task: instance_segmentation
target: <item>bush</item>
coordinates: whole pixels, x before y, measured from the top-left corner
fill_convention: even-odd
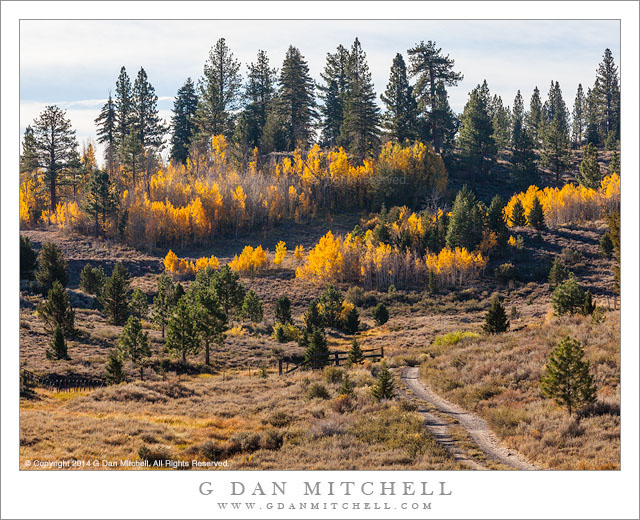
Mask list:
[[[263,433],[261,441],[261,448],[269,450],[276,450],[280,449],[283,443],[283,436],[281,432],[275,429],[269,429]]]
[[[373,308],[372,315],[377,325],[382,325],[388,321],[389,317],[389,313],[386,307],[383,303],[379,303]]]
[[[570,248],[566,247],[561,250],[561,259],[567,264],[576,264],[582,259],[582,255],[577,251]]]
[[[329,393],[327,389],[323,384],[315,383],[310,385],[307,391],[307,399],[313,399],[317,398],[320,399],[329,399],[330,397]]]
[[[300,334],[300,330],[291,323],[284,323],[278,322],[274,327],[273,338],[279,342],[284,343],[292,341],[298,341]]]
[[[67,348],[66,342],[62,328],[61,328],[59,324],[56,328],[52,339],[50,345],[51,349],[46,352],[46,357],[53,360],[68,359]]]
[[[254,323],[260,323],[263,319],[263,308],[262,303],[258,296],[253,290],[249,290],[249,291],[245,297],[242,307],[241,313],[244,318]]]
[[[358,331],[360,324],[359,315],[357,309],[354,305],[350,303],[344,302],[342,310],[340,317],[340,330],[348,334],[354,334]]]
[[[211,441],[207,441],[198,448],[199,453],[208,461],[218,461],[227,455],[227,450],[222,445],[217,442]]]
[[[59,325],[63,332],[67,336],[74,333],[74,326],[75,314],[71,306],[68,294],[62,285],[58,280],[54,280],[51,288],[48,293],[48,298],[40,303],[37,308],[38,315],[44,321],[45,329],[53,333]]]
[[[346,291],[345,297],[345,301],[349,302],[356,306],[361,306],[365,303],[366,299],[364,290],[358,286],[353,286]]]
[[[260,434],[249,432],[238,432],[229,439],[228,449],[230,453],[251,452],[260,449],[261,439]]]
[[[268,423],[275,427],[279,427],[278,428],[287,426],[291,421],[291,417],[284,412],[280,411],[274,413],[268,418]]]
[[[170,459],[170,454],[167,449],[159,447],[157,448],[150,448],[144,444],[138,451],[138,455],[141,461],[147,461],[151,466],[155,462],[163,462],[168,459]]]
[[[433,344],[437,346],[449,346],[454,345],[458,343],[464,339],[471,338],[475,339],[480,337],[479,333],[473,332],[467,332],[457,331],[455,332],[447,333],[443,335],[439,335],[433,340]]]
[[[503,263],[493,271],[495,276],[500,282],[504,283],[508,282],[512,280],[518,280],[519,274],[517,268],[511,263]]]
[[[80,288],[86,293],[94,296],[99,295],[106,280],[106,276],[101,266],[93,267],[87,262],[82,270],[80,278]]]
[[[392,399],[394,392],[394,385],[391,374],[385,362],[383,362],[378,373],[376,382],[371,391],[373,397],[378,401]]]
[[[350,412],[354,409],[355,405],[353,398],[350,394],[341,394],[332,400],[331,404],[331,408],[336,412],[342,414]]]
[[[324,368],[323,374],[323,378],[325,382],[331,384],[335,384],[341,382],[344,374],[343,370],[337,367],[329,366]]]

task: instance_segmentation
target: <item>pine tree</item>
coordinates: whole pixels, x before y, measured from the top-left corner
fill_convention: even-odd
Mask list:
[[[35,134],[32,126],[28,125],[25,130],[22,145],[22,153],[20,157],[20,173],[36,173],[40,165],[39,153]]]
[[[448,55],[443,55],[441,49],[436,47],[436,42],[430,41],[426,43],[422,41],[408,51],[410,63],[410,75],[417,78],[414,91],[418,101],[418,107],[428,123],[436,153],[441,153],[441,122],[438,118],[442,112],[433,110],[436,105],[436,91],[439,83],[444,87],[455,86],[464,78],[463,74],[453,70],[455,63]]]
[[[437,122],[440,141],[440,153],[446,158],[452,156],[454,152],[456,136],[460,125],[460,121],[457,115],[453,111],[449,102],[449,96],[443,83],[439,82],[436,87],[436,92],[435,103],[431,113],[432,118]],[[425,125],[418,120],[417,124],[418,128]],[[418,129],[418,135],[425,132]]]
[[[490,231],[495,233],[499,245],[504,247],[508,238],[508,230],[503,209],[504,207],[504,202],[498,193],[492,198],[487,214],[487,226]]]
[[[358,38],[356,38],[350,51],[348,63],[348,87],[344,108],[344,118],[341,130],[341,137],[348,150],[358,159],[363,159],[374,154],[379,146],[379,137],[380,115],[370,71],[366,59],[366,54],[362,49]]]
[[[391,139],[402,144],[406,140],[412,141],[418,137],[417,118],[417,103],[413,94],[413,89],[408,80],[406,66],[402,55],[398,52],[393,60],[388,84],[384,94],[380,96],[386,107],[386,111],[383,117],[383,126],[388,132]]]
[[[80,282],[80,288],[86,293],[94,296],[99,295],[106,281],[106,277],[101,266],[93,267],[88,262],[81,271]]]
[[[303,321],[306,328],[306,332],[310,333],[316,328],[320,328],[325,326],[324,320],[319,310],[319,304],[318,300],[314,300],[310,302],[307,310],[303,316]]]
[[[140,372],[140,380],[143,381],[144,368],[147,364],[151,354],[149,347],[149,341],[148,332],[143,331],[140,319],[136,316],[130,316],[127,321],[120,335],[119,340],[123,359],[130,359]]]
[[[100,237],[101,231],[104,236],[108,219],[114,214],[117,208],[117,200],[115,188],[107,172],[94,168],[90,173],[84,188],[84,195],[81,206],[94,223],[96,237]]]
[[[616,211],[612,211],[606,214],[605,218],[609,229],[607,232],[612,242],[615,259],[616,261],[614,271],[615,288],[618,293],[620,292],[620,212],[619,209]]]
[[[216,272],[211,282],[211,286],[220,302],[224,310],[224,314],[230,317],[241,312],[242,305],[244,301],[246,290],[239,282],[239,275],[230,269],[228,265],[226,265]]]
[[[186,164],[192,140],[196,131],[196,121],[195,121],[198,99],[194,84],[190,76],[184,84],[177,92],[172,111],[171,126],[172,130],[170,159],[179,164]]]
[[[438,286],[437,279],[435,273],[432,269],[429,270],[428,281],[428,290],[430,294],[436,294],[438,291]]]
[[[540,145],[541,139],[540,134],[540,130],[543,120],[542,104],[539,90],[537,86],[534,89],[530,102],[530,108],[526,118],[526,127],[534,143],[534,148],[536,148]]]
[[[173,282],[170,277],[163,273],[157,278],[157,295],[153,301],[153,307],[152,316],[153,322],[161,328],[162,338],[165,338],[165,328],[168,322],[174,302],[174,294],[175,288]]]
[[[534,144],[532,139],[530,133],[525,124],[524,103],[519,90],[514,101],[512,123],[512,145],[513,149],[512,160],[512,177],[517,188],[526,189],[529,185],[538,183],[538,171],[535,162]]]
[[[306,148],[312,142],[314,122],[317,117],[314,89],[314,83],[310,75],[308,65],[297,47],[289,46],[280,72],[279,81],[280,90],[278,98],[278,109],[284,123],[284,132],[287,150],[291,151],[298,147]]]
[[[536,195],[533,200],[531,209],[527,215],[527,219],[528,225],[538,230],[541,230],[545,228],[545,225],[543,208],[537,195]]]
[[[526,219],[525,215],[524,208],[520,199],[518,199],[515,204],[513,210],[511,219],[513,226],[522,226],[526,225]]]
[[[567,168],[569,161],[569,146],[570,140],[569,136],[568,111],[562,97],[562,93],[558,82],[552,82],[549,93],[549,97],[543,107],[542,141],[542,153],[541,155],[543,163],[555,173],[556,181],[559,181],[559,175]]]
[[[608,173],[611,174],[615,173],[620,174],[620,157],[617,151],[615,149],[613,153],[613,154],[608,166]]]
[[[38,316],[43,320],[46,331],[54,332],[56,328],[60,327],[66,336],[74,333],[74,323],[75,315],[70,303],[69,297],[63,286],[56,280],[49,291],[47,299],[41,302],[37,308]]]
[[[196,327],[205,348],[205,364],[210,366],[210,348],[211,342],[220,346],[224,343],[224,333],[227,329],[228,319],[218,297],[212,288],[210,283],[197,281],[192,285],[189,292],[189,300],[192,304]]]
[[[143,319],[147,317],[149,312],[149,308],[147,295],[140,289],[136,288],[132,293],[130,298],[129,305],[129,314],[138,318]]]
[[[248,65],[248,79],[244,95],[246,102],[245,114],[247,115],[248,135],[248,144],[251,148],[259,146],[261,141],[269,112],[272,110],[276,94],[277,72],[275,68],[271,68],[268,57],[265,51],[259,50],[257,57],[257,61]]]
[[[283,295],[278,298],[275,303],[274,312],[275,319],[277,323],[283,323],[281,324],[291,323],[292,318],[291,315],[291,303],[289,299],[286,295]]]
[[[245,297],[242,307],[242,316],[254,323],[258,323],[262,321],[264,316],[262,302],[256,293],[252,290],[250,290]]]
[[[586,99],[584,95],[583,87],[579,83],[577,91],[572,114],[572,141],[575,148],[581,147],[582,145],[586,128]]]
[[[613,243],[610,236],[607,230],[602,236],[599,242],[600,249],[605,257],[610,258],[613,252]]]
[[[234,111],[239,107],[241,90],[240,62],[235,59],[224,38],[220,38],[210,50],[208,59],[205,64],[203,76],[199,81],[200,97],[199,95],[196,119],[200,136],[206,140],[215,135],[223,135],[230,140],[234,130]]]
[[[124,382],[125,378],[123,367],[123,361],[119,349],[113,348],[108,355],[108,361],[106,367],[106,382],[110,385],[116,385]]]
[[[491,301],[490,307],[485,317],[485,322],[483,325],[483,330],[489,334],[496,334],[506,332],[509,328],[510,324],[506,314],[505,309],[500,302],[499,298],[496,295]]]
[[[69,278],[67,272],[67,263],[62,251],[59,246],[51,242],[47,242],[42,247],[38,257],[38,269],[35,275],[37,281],[45,291],[51,289],[56,280],[64,287],[68,286]]]
[[[587,91],[585,106],[585,125],[586,123],[585,138],[587,143],[592,143],[597,146],[601,143],[598,124],[599,124],[598,101],[596,96],[597,86],[597,81],[593,91],[590,87]]]
[[[344,318],[341,328],[345,333],[350,334],[354,334],[358,331],[360,324],[358,311],[355,306],[351,306]]]
[[[182,362],[186,364],[187,360],[186,356],[197,354],[201,341],[196,321],[195,310],[185,295],[177,303],[173,313],[169,319],[166,343],[166,346],[170,352],[174,352],[181,356]]]
[[[550,352],[541,380],[541,390],[544,397],[553,399],[561,406],[566,407],[570,417],[575,408],[581,407],[595,402],[597,389],[593,377],[590,373],[590,363],[584,360],[584,350],[578,341],[567,336]]]
[[[497,147],[493,135],[494,131],[493,122],[489,113],[489,89],[485,81],[472,90],[469,100],[465,106],[462,117],[458,141],[461,151],[462,158],[467,168],[471,171],[475,178],[485,178],[495,162]]]
[[[569,278],[565,281],[557,286],[552,295],[552,302],[555,315],[562,315],[566,314],[573,315],[578,314],[583,312],[586,299],[585,292],[572,273],[570,273]]]
[[[104,156],[107,170],[112,177],[115,173],[115,168],[117,141],[117,114],[116,105],[112,98],[111,91],[109,91],[109,97],[95,121],[97,128],[96,132],[98,142],[105,145],[105,154]]]
[[[57,196],[59,180],[77,163],[77,143],[75,130],[72,128],[70,120],[66,117],[66,112],[58,107],[49,105],[33,122],[33,133],[35,141],[35,150],[38,168],[43,170],[45,183],[49,190],[50,211],[54,212],[58,202]],[[35,157],[28,162],[35,164]]]
[[[548,280],[551,287],[554,288],[568,278],[569,272],[559,258],[555,257],[549,272]]]
[[[55,360],[69,359],[68,355],[67,346],[63,329],[59,324],[55,329],[50,345],[50,349],[46,353],[46,358]]]
[[[329,360],[329,351],[325,335],[322,329],[316,328],[312,333],[309,341],[309,345],[305,352],[305,363],[309,363],[312,369],[322,368],[328,364]]]
[[[579,175],[576,177],[580,184],[588,188],[598,189],[604,176],[601,171],[597,156],[597,148],[592,143],[588,143],[584,149],[583,158],[579,167]]]
[[[106,281],[99,298],[109,319],[110,323],[117,325],[123,325],[129,316],[129,301],[130,279],[129,273],[122,263],[117,263],[114,268],[111,276]]]
[[[160,118],[157,106],[158,97],[155,92],[154,88],[149,81],[145,70],[141,67],[137,75],[133,88],[133,124],[139,139],[145,151],[158,151],[162,149],[164,145],[164,135],[167,130],[164,124]]]
[[[498,150],[507,148],[511,140],[510,130],[511,132],[511,114],[509,108],[504,106],[501,96],[494,95],[489,106],[489,113],[492,119],[493,127],[493,132],[492,136],[496,144]]]
[[[376,324],[379,326],[384,324],[388,321],[389,317],[389,312],[384,304],[380,302],[376,305],[372,311],[372,315]]]
[[[390,372],[386,363],[387,362],[383,362],[378,373],[377,379],[371,391],[373,396],[377,401],[388,400],[393,398],[395,386]]]
[[[133,127],[130,133],[126,135],[120,145],[118,152],[118,157],[121,164],[126,173],[131,176],[131,186],[135,187],[139,174],[143,172],[146,160],[145,154],[145,150],[139,135]]]
[[[29,237],[21,234],[20,237],[20,279],[32,280],[34,276],[34,270],[37,264],[37,255],[33,248],[31,241]]]
[[[134,115],[133,96],[131,82],[124,66],[122,66],[116,83],[115,100],[116,122],[115,137],[115,143],[118,150],[123,144],[125,139],[130,133],[133,122]]]
[[[465,184],[458,193],[454,202],[449,220],[446,237],[446,244],[449,248],[464,247],[470,251],[474,249],[481,239],[482,229],[482,222],[478,218],[476,206],[477,202],[474,194]]]
[[[347,362],[350,365],[358,365],[364,361],[364,356],[362,350],[358,341],[354,339],[351,345],[350,349],[348,353]]]
[[[620,127],[620,90],[618,70],[615,64],[611,50],[605,49],[602,61],[599,65],[596,74],[596,82],[594,88],[594,93],[597,100],[598,112],[598,124],[602,141],[612,132],[615,139],[619,139]]]
[[[349,66],[349,51],[340,44],[334,54],[327,53],[325,68],[320,74],[324,83],[318,86],[323,103],[320,107],[321,123],[321,143],[327,147],[343,146],[344,142],[341,136],[341,131],[344,120],[344,111],[347,93],[349,88],[348,70]]]

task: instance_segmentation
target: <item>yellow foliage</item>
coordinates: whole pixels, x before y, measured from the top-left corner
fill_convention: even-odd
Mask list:
[[[287,251],[286,244],[284,241],[280,241],[276,246],[275,255],[273,261],[273,265],[280,265],[286,257]]]
[[[215,269],[219,268],[219,259],[213,255],[210,257],[201,257],[193,261],[183,258],[178,258],[176,254],[169,250],[164,260],[165,269],[169,272],[183,276],[193,275],[198,272],[208,267]]]
[[[560,188],[547,187],[542,190],[533,185],[528,188],[526,192],[522,192],[513,196],[505,207],[504,212],[508,220],[509,225],[513,225],[512,217],[515,204],[520,199],[526,216],[531,209],[535,197],[537,196],[543,208],[546,225],[553,227],[571,223],[595,220],[602,218],[604,212],[618,208],[620,203],[620,176],[614,173],[604,178],[600,188],[596,190],[579,185],[568,184]]]
[[[233,260],[229,264],[230,268],[240,273],[254,273],[265,268],[267,265],[267,260],[266,253],[260,244],[255,249],[250,246],[245,246],[242,252],[239,256],[235,255]]]
[[[342,251],[342,240],[338,237],[334,238],[333,233],[330,231],[321,238],[313,249],[309,252],[305,264],[296,269],[296,277],[309,280],[316,281],[339,280],[341,276],[344,262]]]
[[[515,247],[516,243],[516,242],[515,238],[511,235],[508,240],[508,244],[513,247]]]
[[[431,254],[427,255],[426,262],[427,268],[435,273],[439,283],[444,286],[455,285],[461,285],[466,281],[475,277],[486,267],[487,259],[480,253],[469,252],[466,248],[459,248],[451,249],[446,247],[437,254]]]
[[[294,256],[295,260],[299,263],[303,261],[304,259],[304,247],[301,245],[297,245],[294,250]]]
[[[176,254],[170,249],[164,259],[164,266],[167,271],[174,273],[178,271],[178,264],[179,260]]]

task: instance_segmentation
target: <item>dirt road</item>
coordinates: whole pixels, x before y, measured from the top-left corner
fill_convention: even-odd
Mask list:
[[[533,470],[540,469],[525,460],[523,456],[514,450],[504,447],[495,436],[484,419],[459,407],[436,394],[420,381],[418,377],[418,367],[405,367],[402,373],[402,381],[416,397],[433,405],[440,412],[456,419],[487,457],[518,470]],[[460,459],[460,454],[447,431],[447,426],[442,420],[425,410],[418,410],[425,418],[427,427],[441,444],[447,446],[456,458]],[[467,463],[475,469],[484,469],[481,465],[469,460],[460,460]]]

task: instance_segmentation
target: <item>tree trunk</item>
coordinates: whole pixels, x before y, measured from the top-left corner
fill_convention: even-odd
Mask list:
[[[210,347],[208,339],[205,343],[205,364],[208,366],[210,366]]]
[[[440,142],[438,132],[437,124],[435,120],[431,117],[432,134],[435,152],[439,154],[440,152]],[[433,67],[430,67],[430,79],[431,101],[431,105],[432,115],[434,110],[435,104],[435,80]]]
[[[143,378],[143,366],[140,366],[140,379],[142,382]]]

